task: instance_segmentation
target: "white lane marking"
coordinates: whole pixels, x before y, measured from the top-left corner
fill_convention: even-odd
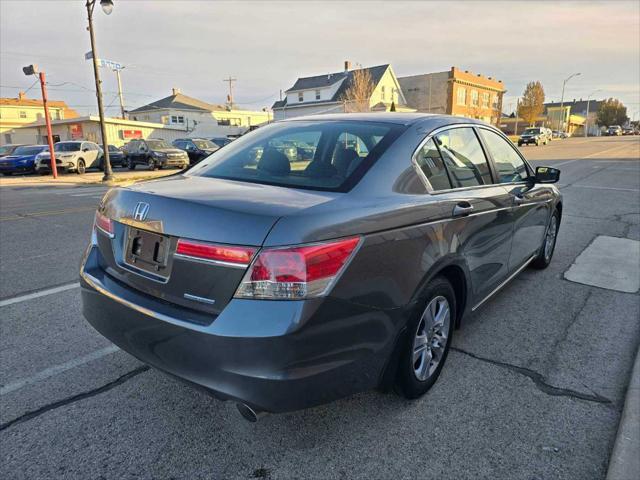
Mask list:
[[[74,282],[74,283],[51,288],[42,290],[28,294],[6,299],[0,301],[0,307],[2,307],[26,301],[45,296],[77,288],[80,286],[79,282]]]
[[[90,362],[111,354],[119,350],[118,346],[113,345],[90,353],[84,356],[76,358],[67,362],[47,368],[31,376],[17,380],[0,387],[0,396],[5,395],[31,384],[33,384],[64,372]]]
[[[579,159],[572,159],[574,160],[570,160],[554,164],[551,165],[554,167],[554,168],[560,166],[572,163],[581,160]],[[539,160],[542,161],[544,160]]]
[[[617,191],[636,192],[640,192],[640,189],[625,188],[609,187],[600,186],[578,185],[570,185],[570,187],[585,188],[595,189],[612,190]]]

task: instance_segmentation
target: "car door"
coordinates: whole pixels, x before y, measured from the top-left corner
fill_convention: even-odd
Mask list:
[[[147,161],[148,147],[145,141],[139,141],[138,145],[136,150],[135,163],[140,164],[147,164]]]
[[[511,213],[512,201],[506,190],[495,182],[494,173],[474,129],[469,126],[457,126],[433,132],[413,159],[428,180],[430,194],[437,198],[446,220],[444,231],[451,254],[463,257],[470,274],[472,301],[473,305],[477,304],[495,289],[508,275],[508,265],[513,233]]]
[[[509,271],[514,272],[537,253],[542,243],[551,212],[552,202],[554,197],[552,187],[545,185],[537,185],[529,183],[525,180],[534,174],[524,159],[509,140],[502,135],[492,130],[480,127],[478,130],[492,161],[498,176],[498,182],[508,191],[513,221],[513,243],[509,263]]]

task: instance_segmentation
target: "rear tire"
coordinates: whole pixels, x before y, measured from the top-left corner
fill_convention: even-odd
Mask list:
[[[560,221],[560,216],[557,208],[553,213],[548,224],[543,243],[537,256],[530,264],[534,269],[544,269],[548,267],[552,259],[555,248]]]
[[[136,165],[133,160],[134,159],[129,159],[128,162],[128,169],[130,170],[134,170],[136,166]]]
[[[398,393],[408,399],[415,399],[425,394],[435,383],[445,363],[452,339],[456,316],[455,294],[452,285],[443,277],[437,277],[430,281],[423,295],[422,307],[416,316],[407,326],[407,332],[398,367],[395,387]]]
[[[84,160],[80,159],[78,161],[76,170],[77,174],[84,174],[86,171],[86,166]]]

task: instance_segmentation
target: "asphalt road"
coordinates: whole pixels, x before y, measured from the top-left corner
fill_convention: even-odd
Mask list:
[[[74,479],[107,478],[287,478],[596,479],[604,477],[640,335],[640,296],[570,282],[562,275],[599,234],[640,240],[640,137],[559,140],[546,147],[524,147],[523,152],[536,164],[559,165],[565,208],[554,260],[546,271],[526,270],[475,314],[454,337],[454,349],[436,386],[423,398],[409,403],[390,393],[369,392],[306,411],[264,417],[255,425],[242,420],[231,403],[222,403],[146,367],[95,333],[81,317],[77,281],[78,262],[89,236],[95,207],[104,187],[0,187],[0,477],[8,479],[65,478]]]

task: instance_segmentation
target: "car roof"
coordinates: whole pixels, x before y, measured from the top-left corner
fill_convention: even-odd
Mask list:
[[[468,123],[487,124],[479,120],[449,115],[424,113],[374,112],[366,112],[364,113],[319,114],[301,117],[296,117],[278,121],[282,122],[309,121],[347,121],[366,122],[389,123],[403,125],[423,124],[462,123]]]

